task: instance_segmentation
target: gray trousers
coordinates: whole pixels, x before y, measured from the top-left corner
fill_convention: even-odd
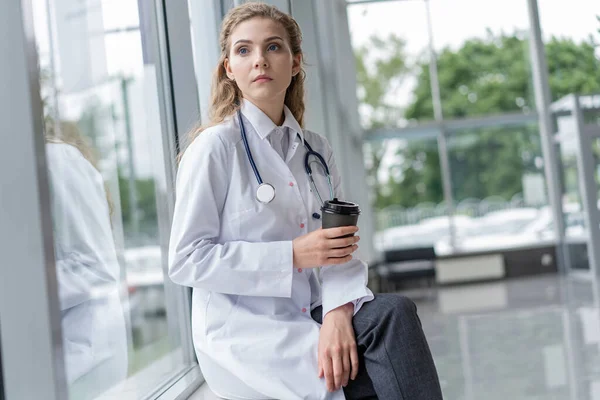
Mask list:
[[[371,399],[392,400],[434,400],[443,399],[436,368],[417,313],[416,305],[408,298],[395,294],[384,293],[375,295],[375,299],[364,304],[357,314],[353,317],[353,325],[356,337],[360,365],[357,377],[354,381],[350,380],[348,384],[343,390],[347,400]],[[322,318],[322,307],[316,307],[311,314],[313,319],[321,324]]]

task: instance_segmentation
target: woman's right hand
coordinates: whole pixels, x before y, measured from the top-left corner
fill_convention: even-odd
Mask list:
[[[341,264],[348,262],[352,259],[352,253],[357,250],[358,246],[356,243],[360,240],[360,236],[355,236],[340,238],[343,236],[356,233],[359,227],[353,226],[340,227],[325,229],[319,229],[305,235],[299,237],[293,240],[293,262],[295,268],[314,268],[322,266]]]

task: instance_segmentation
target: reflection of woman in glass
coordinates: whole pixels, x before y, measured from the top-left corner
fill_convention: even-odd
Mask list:
[[[120,266],[117,260],[110,219],[110,207],[102,177],[94,165],[91,152],[73,127],[66,125],[60,138],[53,135],[47,137],[46,151],[48,163],[57,275],[62,322],[64,354],[67,377],[70,384],[80,380],[86,398],[95,397],[127,377],[127,343],[124,319],[119,293]]]

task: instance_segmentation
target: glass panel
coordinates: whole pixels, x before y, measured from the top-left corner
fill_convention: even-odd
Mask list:
[[[41,86],[46,124],[45,133],[62,326],[65,364],[71,399],[94,398],[103,393],[118,399],[122,390],[134,390],[139,397],[148,394],[184,367],[176,315],[167,315],[163,269],[159,220],[166,217],[160,213],[165,196],[165,168],[155,67],[148,58],[148,47],[155,43],[153,38],[141,37],[137,0],[88,2],[74,1],[34,0],[37,43],[40,55]]]
[[[583,213],[583,206],[580,188],[579,173],[577,162],[579,156],[574,122],[572,116],[557,117],[560,162],[559,166],[561,178],[563,206],[563,216],[565,227],[565,249],[569,268],[575,270],[589,270],[589,261],[587,251],[587,230]]]
[[[558,100],[572,93],[579,93],[585,124],[600,124],[598,109],[600,103],[597,94],[600,90],[600,64],[597,44],[600,40],[600,24],[598,18],[600,14],[600,3],[595,0],[579,0],[573,3],[571,7],[562,7],[559,3],[549,0],[539,0],[540,19],[548,68],[550,91],[554,100]],[[565,245],[564,249],[569,268],[573,270],[590,270],[587,241],[589,236],[585,221],[579,188],[578,173],[576,162],[579,156],[576,151],[574,139],[568,135],[573,135],[573,122],[571,117],[558,118],[558,129],[562,135],[560,141],[561,161],[560,165],[563,182],[563,206],[565,226]]]
[[[434,118],[429,85],[429,72],[426,64],[429,58],[427,24],[424,3],[402,1],[352,5],[348,7],[348,17],[352,43],[356,60],[360,122],[366,130],[383,126],[403,126],[418,120],[430,120]]]
[[[570,93],[591,94],[600,92],[600,65],[598,47],[600,40],[600,24],[598,20],[600,13],[600,3],[596,0],[578,0],[573,2],[570,7],[564,7],[563,3],[550,0],[539,0],[540,23],[544,41],[550,84],[551,93],[554,100],[559,99]]]
[[[385,148],[387,154],[379,153],[377,162],[386,161],[378,168],[379,174],[375,190],[377,194],[376,212],[377,218],[375,245],[378,251],[431,246],[449,234],[449,230],[447,209],[443,201],[443,192],[441,183],[440,168],[436,138],[426,140],[394,140]],[[367,167],[374,160],[367,160]]]
[[[426,11],[424,2],[376,2],[348,6],[348,17],[357,70],[357,92],[361,125],[367,132],[383,128],[401,128],[423,121],[430,121],[434,118],[431,96],[428,62],[429,58]],[[372,141],[365,144],[364,151],[369,184],[373,193],[375,211],[377,216],[375,247],[379,250],[387,250],[431,246],[440,238],[449,235],[449,225],[446,206],[443,201],[443,192],[437,141],[438,129],[423,129],[414,131],[413,140],[402,139],[398,140]]]
[[[527,113],[535,109],[533,86],[531,81],[528,42],[528,17],[526,0],[483,1],[473,0],[430,0],[430,7],[435,49],[438,56],[438,69],[444,119],[449,119],[468,116],[517,112]],[[424,101],[431,103],[431,98],[426,99],[424,94]]]
[[[468,223],[457,224],[455,243],[455,251],[465,252],[484,251],[540,245],[550,245],[553,237],[552,228],[552,215],[547,198],[540,138],[536,124],[522,126],[501,126],[476,129],[464,129],[451,136],[448,142],[452,179],[453,196],[456,202],[456,216],[458,222],[468,217]],[[436,243],[436,254],[447,254],[452,252],[449,237]]]

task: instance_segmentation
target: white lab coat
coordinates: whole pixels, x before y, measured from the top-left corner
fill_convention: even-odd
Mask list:
[[[116,254],[110,222],[108,205],[101,175],[74,146],[62,143],[47,143],[46,148],[49,177],[59,299],[62,319],[63,344],[67,381],[71,383],[93,372],[94,380],[86,380],[85,387],[86,396],[100,393],[126,378],[128,362],[125,323],[118,288],[120,270]]]
[[[343,390],[328,394],[324,378],[318,378],[317,354],[320,325],[311,318],[310,310],[322,304],[324,314],[343,304],[354,302],[356,313],[363,303],[374,298],[367,286],[367,265],[357,258],[343,265],[321,268],[321,285],[315,269],[297,269],[293,267],[292,239],[320,228],[321,221],[313,218],[312,213],[321,212],[304,170],[305,140],[326,159],[331,172],[336,196],[343,200],[340,184],[341,180],[329,145],[325,137],[302,129],[286,107],[284,125],[292,132],[285,162],[265,139],[277,126],[250,101],[244,101],[242,111],[249,144],[257,167],[264,182],[274,185],[276,198],[269,204],[259,203],[255,197],[258,184],[250,165],[240,134],[237,116],[231,117],[221,124],[206,130],[190,145],[180,163],[177,181],[177,195],[169,254],[169,275],[175,283],[193,287],[192,323],[194,343],[200,365],[208,384],[216,394],[229,399],[344,399]],[[316,184],[322,196],[329,197],[328,182],[319,167],[313,167]]]

